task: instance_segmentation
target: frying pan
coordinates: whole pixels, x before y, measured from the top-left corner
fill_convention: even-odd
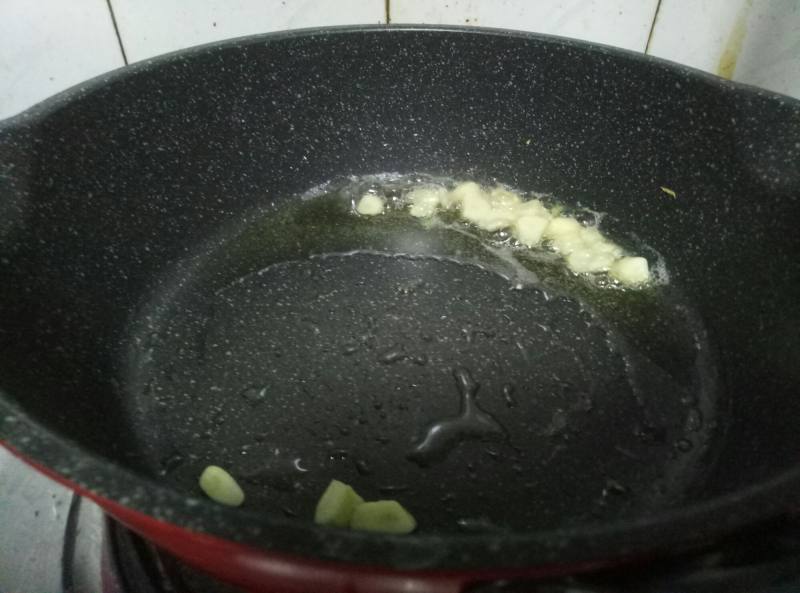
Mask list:
[[[616,49],[526,33],[412,26],[323,29],[255,36],[183,51],[103,76],[4,122],[0,130],[0,439],[35,467],[98,501],[109,513],[179,558],[251,591],[457,591],[476,581],[568,574],[711,544],[733,530],[789,511],[800,493],[798,420],[800,372],[800,103]],[[516,283],[516,268],[462,232],[408,225],[399,218],[364,220],[348,211],[347,201],[367,186],[392,194],[403,181],[432,178],[475,181],[540,192],[580,214],[603,213],[602,228],[614,239],[663,263],[670,281],[640,291],[603,291],[553,266],[536,268],[536,282]],[[388,536],[317,527],[311,520],[316,500],[332,477],[351,483],[366,499],[396,498],[416,516],[420,529],[410,536]],[[196,483],[200,470],[213,462],[238,477],[248,497],[242,508],[224,508],[204,498]],[[492,431],[466,431],[421,454],[427,429],[462,412],[466,397],[495,423]]]

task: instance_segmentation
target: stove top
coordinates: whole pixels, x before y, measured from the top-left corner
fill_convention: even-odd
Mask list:
[[[223,584],[193,570],[157,550],[116,522],[108,518],[98,506],[43,476],[0,447],[0,569],[0,593],[242,593],[237,589]]]
[[[161,552],[105,515],[98,506],[46,478],[0,448],[0,593],[242,593],[239,589],[220,583]],[[577,578],[556,583],[495,583],[471,588],[468,593],[800,593],[800,519],[785,518],[733,539],[714,550],[670,560],[643,568]]]

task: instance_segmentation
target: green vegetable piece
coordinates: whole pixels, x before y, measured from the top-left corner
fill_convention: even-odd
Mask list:
[[[661,191],[670,196],[674,198],[678,197],[675,191],[669,188],[664,186],[660,186]]]
[[[317,504],[314,521],[318,524],[345,527],[349,525],[354,512],[359,506],[364,504],[364,500],[356,493],[352,487],[340,481],[334,479],[330,483]]]
[[[239,506],[244,502],[245,496],[241,488],[232,476],[225,470],[220,467],[213,465],[209,465],[203,471],[199,479],[199,484],[203,491],[213,500],[222,504],[230,506]]]
[[[382,500],[373,502],[366,502],[356,508],[349,525],[352,529],[392,534],[408,534],[416,529],[417,523],[413,516],[395,500]]]

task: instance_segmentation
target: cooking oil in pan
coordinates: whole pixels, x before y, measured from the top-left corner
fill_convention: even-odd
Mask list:
[[[395,497],[415,515],[422,530],[536,529],[646,513],[677,500],[697,483],[709,452],[707,431],[715,410],[713,366],[699,316],[661,269],[660,281],[642,289],[624,289],[602,278],[571,275],[551,252],[522,249],[509,237],[481,232],[445,215],[428,223],[409,216],[403,208],[404,193],[418,183],[452,183],[419,175],[345,179],[252,215],[196,254],[174,289],[153,300],[140,319],[149,356],[131,356],[133,384],[142,386],[131,413],[143,416],[142,453],[150,457],[154,475],[198,496],[197,477],[207,464],[222,465],[243,484],[247,505],[263,512],[311,520],[316,500],[332,477],[347,482],[366,498]],[[353,206],[366,191],[382,196],[391,207],[378,217],[358,216]],[[659,261],[645,246],[631,242],[631,246]]]

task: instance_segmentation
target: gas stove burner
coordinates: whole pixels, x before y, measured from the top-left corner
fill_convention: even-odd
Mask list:
[[[90,501],[74,496],[68,514],[64,536],[63,593],[198,593],[242,593],[239,589],[220,583],[208,576],[189,567],[166,554],[157,550],[150,544],[120,524],[105,515]],[[91,559],[99,557],[101,565],[99,588],[89,589],[87,579],[94,576],[86,570],[92,564]],[[113,585],[109,591],[109,576]],[[97,551],[89,549],[97,544]]]
[[[109,544],[113,550],[117,566],[118,576],[125,592],[152,593],[242,593],[240,589],[221,583],[202,573],[192,569],[168,555],[158,551],[151,545],[115,521],[107,518],[107,530],[109,538]]]
[[[242,593],[239,589],[220,583],[161,552],[122,525],[111,519],[94,503],[77,495],[46,478],[0,448],[0,589],[1,593]]]

